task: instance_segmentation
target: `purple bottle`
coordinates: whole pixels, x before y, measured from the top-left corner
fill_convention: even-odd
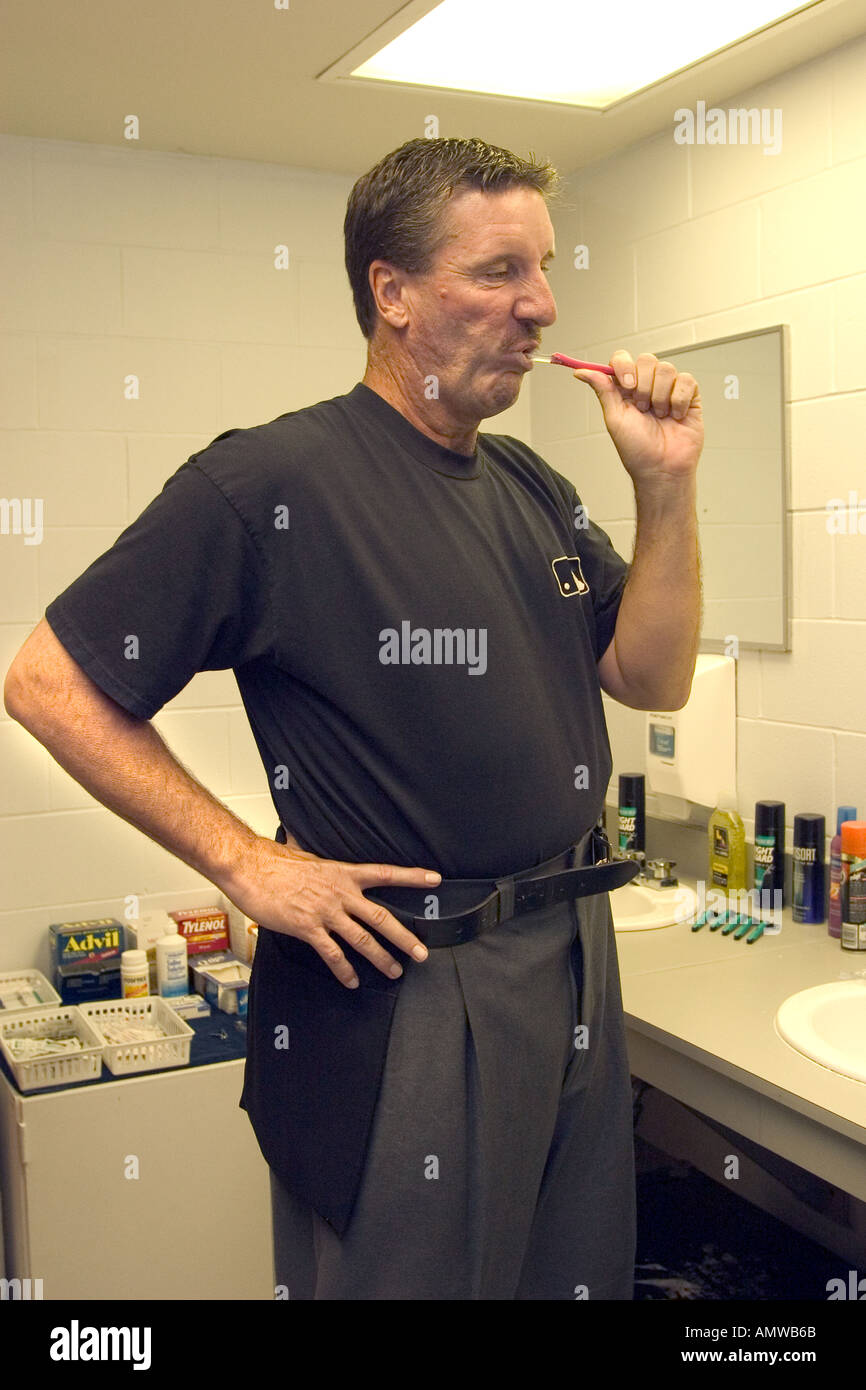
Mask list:
[[[837,809],[837,820],[836,833],[830,843],[830,874],[828,920],[828,935],[841,939],[841,915],[842,911],[841,894],[841,826],[845,821],[857,819],[857,808],[852,806],[842,806]]]

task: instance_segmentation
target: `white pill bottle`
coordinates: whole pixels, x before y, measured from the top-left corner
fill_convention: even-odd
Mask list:
[[[188,994],[188,953],[186,939],[180,935],[176,922],[172,931],[156,942],[157,980],[158,992],[162,997],[171,998]]]
[[[132,949],[123,951],[121,958],[121,971],[122,997],[127,998],[147,997],[149,993],[149,976],[147,956],[145,950]]]

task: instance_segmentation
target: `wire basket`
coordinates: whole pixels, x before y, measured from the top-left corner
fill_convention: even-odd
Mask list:
[[[99,1038],[104,1062],[113,1075],[125,1075],[189,1064],[190,1047],[194,1031],[170,1006],[160,995],[143,997],[98,1001],[82,1004],[78,1007]],[[156,1039],[127,1042],[109,1042],[100,1024],[109,1020],[138,1022],[159,1027],[164,1036]]]
[[[0,1017],[5,1017],[8,1013],[62,1003],[61,996],[42,973],[34,968],[0,973]],[[38,1003],[15,1003],[14,998],[19,991],[23,993],[33,991],[38,997]]]
[[[17,1086],[22,1092],[100,1078],[102,1066],[102,1039],[77,1006],[63,1004],[0,1014],[0,1050],[15,1079]],[[10,1038],[39,1035],[61,1038],[72,1034],[78,1036],[83,1044],[83,1049],[67,1054],[38,1056],[31,1058],[15,1058],[7,1043]]]

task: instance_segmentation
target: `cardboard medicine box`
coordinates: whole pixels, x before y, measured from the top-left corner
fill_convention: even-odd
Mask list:
[[[174,1012],[184,1019],[206,1017],[211,1015],[211,1008],[203,996],[196,993],[191,993],[180,996],[166,997],[165,1001]]]
[[[168,915],[177,923],[179,934],[185,938],[189,957],[229,950],[229,924],[227,911],[212,907],[172,910]]]
[[[54,970],[74,963],[103,961],[115,959],[119,961],[125,946],[125,930],[123,924],[112,916],[98,919],[85,919],[71,922],[50,924],[49,929],[49,942]]]
[[[189,970],[191,991],[205,997],[205,974],[213,966],[219,965],[236,960],[236,958],[231,951],[220,951],[207,955],[200,955],[190,962]]]
[[[191,968],[194,989],[213,1006],[224,1012],[236,1014],[243,1019],[247,1014],[249,980],[251,973],[250,966],[239,960],[230,952],[224,952],[217,955],[197,960]]]
[[[54,983],[64,1004],[77,1004],[122,998],[121,962],[119,958],[109,958],[83,961],[71,961],[54,969]]]

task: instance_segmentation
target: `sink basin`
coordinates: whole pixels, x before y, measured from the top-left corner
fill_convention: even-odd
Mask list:
[[[782,1003],[775,1016],[776,1031],[782,1039],[801,1054],[830,1069],[855,1080],[866,1082],[866,980],[861,978],[825,984],[806,989],[791,996]]]
[[[684,885],[658,889],[643,886],[635,879],[610,893],[610,901],[615,931],[632,931],[664,928],[692,918],[697,906],[697,895],[692,889]]]

